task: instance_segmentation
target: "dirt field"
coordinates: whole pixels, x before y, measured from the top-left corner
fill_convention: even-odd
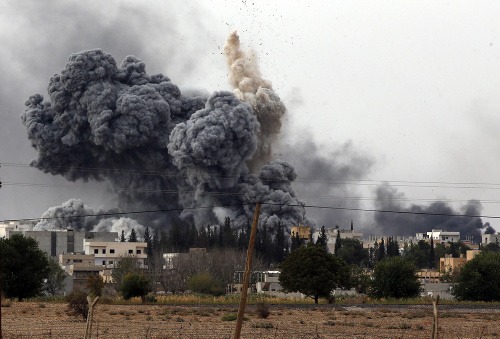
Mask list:
[[[247,310],[241,338],[430,338],[431,332],[432,316],[430,307],[386,307],[382,306],[363,308],[354,306],[322,305],[314,307],[273,305],[269,306],[271,313],[267,319],[258,318],[255,306],[250,305]],[[237,306],[181,306],[159,305],[97,305],[92,338],[232,338],[235,321],[222,319],[237,312]],[[14,302],[8,307],[2,308],[2,326],[4,338],[82,338],[85,330],[85,321],[66,315],[65,304],[52,303]],[[439,338],[500,338],[500,309],[472,309],[468,308],[454,309],[440,309]]]

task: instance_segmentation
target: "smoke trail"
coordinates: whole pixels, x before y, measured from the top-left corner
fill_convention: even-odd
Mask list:
[[[386,183],[376,188],[376,197],[375,208],[381,210],[398,211],[414,213],[445,214],[443,215],[409,214],[381,213],[376,213],[375,218],[377,225],[385,235],[414,235],[420,232],[427,232],[433,229],[441,229],[447,231],[456,231],[460,232],[461,237],[471,236],[477,240],[481,238],[481,230],[484,226],[480,217],[469,217],[453,216],[458,214],[465,215],[480,215],[482,208],[481,203],[476,200],[471,200],[457,210],[453,209],[449,204],[441,201],[434,202],[427,206],[414,204],[407,207],[402,204],[399,200],[404,198],[404,194],[399,192],[388,184]]]
[[[224,47],[224,51],[229,69],[229,81],[234,90],[235,95],[241,100],[251,105],[261,125],[258,148],[253,160],[250,164],[251,168],[259,168],[265,163],[272,159],[272,145],[278,136],[282,125],[281,120],[286,111],[285,106],[277,94],[273,91],[271,82],[262,78],[257,62],[256,57],[253,51],[245,52],[241,50],[239,37],[236,32],[231,32]]]

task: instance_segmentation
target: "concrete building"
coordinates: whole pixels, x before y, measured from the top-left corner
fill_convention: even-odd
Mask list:
[[[437,283],[441,282],[441,278],[442,274],[440,271],[429,269],[423,269],[419,271],[417,271],[417,275],[419,280],[421,284],[432,283]]]
[[[82,253],[69,253],[67,254],[63,254],[59,255],[59,263],[65,270],[69,272],[69,267],[72,265],[87,266],[94,266],[95,264],[95,258],[94,254],[89,255]]]
[[[23,232],[32,230],[35,225],[36,225],[37,221],[29,220],[17,220],[15,221],[5,221],[4,223],[0,223],[0,238],[4,238],[9,239],[10,237],[11,232]]]
[[[299,238],[303,240],[309,240],[311,229],[311,227],[310,226],[306,226],[300,225],[298,226],[292,226],[290,230],[291,232],[290,234],[292,239],[293,238],[296,237],[297,233],[299,237]]]
[[[429,240],[432,238],[435,244],[440,242],[444,243],[451,242],[458,242],[460,239],[460,232],[452,232],[440,230],[436,230],[434,228],[431,232],[427,232],[427,237]]]
[[[98,232],[76,231],[70,229],[64,230],[55,230],[33,231],[29,224],[18,224],[20,225],[10,224],[3,228],[7,239],[14,234],[21,234],[27,237],[31,237],[37,241],[40,249],[47,253],[51,257],[57,258],[62,254],[84,252],[83,243],[84,239],[98,239],[104,241],[115,241],[118,237],[118,232]]]
[[[257,293],[272,292],[279,292],[283,290],[279,282],[279,276],[281,272],[279,271],[263,271],[261,272],[255,272],[256,276],[256,289]]]
[[[482,245],[486,245],[490,243],[495,243],[500,244],[500,234],[498,233],[496,234],[483,234],[481,243]]]
[[[445,273],[456,271],[458,272],[465,264],[468,260],[464,257],[456,258],[451,257],[451,255],[447,255],[443,258],[440,258],[440,272]]]
[[[120,258],[130,256],[137,258],[141,268],[145,268],[145,260],[147,257],[146,251],[147,247],[147,242],[127,242],[105,241],[97,241],[93,239],[85,239],[83,245],[84,249],[84,253],[88,255],[92,254],[96,257],[94,262],[96,266],[102,265],[108,268],[113,268],[116,263]]]

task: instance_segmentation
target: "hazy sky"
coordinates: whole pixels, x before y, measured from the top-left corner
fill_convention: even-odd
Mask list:
[[[302,159],[293,153],[311,143],[315,153],[323,158],[336,157],[335,162],[364,168],[357,173],[338,178],[358,179],[322,197],[298,187],[304,201],[329,206],[342,193],[348,201],[343,207],[374,208],[374,186],[386,180],[409,200],[403,204],[416,203],[426,205],[439,198],[457,208],[471,198],[482,202],[482,215],[500,216],[500,181],[497,176],[500,165],[500,20],[500,3],[493,1],[319,1],[297,5],[289,1],[179,1],[174,5],[161,1],[39,1],[7,0],[0,3],[0,56],[1,86],[0,163],[27,164],[35,156],[19,117],[30,94],[40,93],[45,95],[49,77],[62,69],[71,53],[93,48],[103,48],[119,62],[130,53],[144,60],[149,73],[163,73],[182,88],[204,89],[210,92],[229,88],[222,48],[229,33],[237,29],[243,45],[256,51],[263,76],[272,81],[275,91],[281,95],[289,109],[283,137],[276,149],[277,156],[293,163]],[[50,207],[77,196],[93,207],[114,207],[114,199],[103,186],[95,183],[71,183],[26,167],[1,165],[0,178],[5,183],[0,191],[0,220],[37,217]],[[330,216],[332,223],[347,226],[351,219],[366,230],[376,226],[371,212],[344,212]],[[310,183],[312,179],[335,178],[335,173],[321,173],[307,168],[308,164],[294,163],[300,179]],[[498,219],[483,218],[499,231]],[[310,217],[325,212],[310,208]]]

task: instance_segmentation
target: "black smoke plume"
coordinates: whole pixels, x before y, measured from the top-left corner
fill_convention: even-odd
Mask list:
[[[413,204],[406,206],[400,201],[404,199],[404,194],[399,192],[388,184],[386,183],[377,187],[375,193],[376,197],[375,206],[376,210],[391,211],[398,211],[403,213],[377,212],[375,215],[375,220],[378,231],[385,235],[396,235],[415,236],[416,233],[427,232],[433,229],[440,229],[446,231],[459,231],[462,239],[466,237],[473,237],[477,241],[481,239],[481,231],[485,226],[480,217],[476,217],[481,213],[482,208],[481,203],[477,200],[471,200],[457,210],[445,202],[439,201],[433,202],[428,205],[421,205]]]
[[[112,56],[99,49],[72,54],[64,69],[49,80],[49,100],[36,93],[28,99],[22,118],[32,145],[39,154],[30,164],[47,173],[62,176],[71,181],[106,181],[116,194],[120,211],[164,210],[160,213],[143,215],[140,219],[142,224],[167,225],[182,219],[199,224],[216,222],[215,208],[225,206],[228,215],[233,215],[236,227],[246,224],[256,201],[269,202],[262,210],[262,220],[271,227],[280,221],[288,226],[304,223],[312,223],[305,215],[304,205],[297,197],[290,184],[297,178],[293,167],[285,162],[275,161],[266,165],[249,167],[249,162],[262,163],[269,159],[271,142],[279,130],[279,122],[268,117],[279,117],[284,114],[284,106],[269,84],[257,87],[254,103],[245,103],[230,92],[216,92],[209,97],[185,95],[163,74],[147,75],[145,63],[130,55],[118,66]],[[234,32],[228,40],[234,39]]]

